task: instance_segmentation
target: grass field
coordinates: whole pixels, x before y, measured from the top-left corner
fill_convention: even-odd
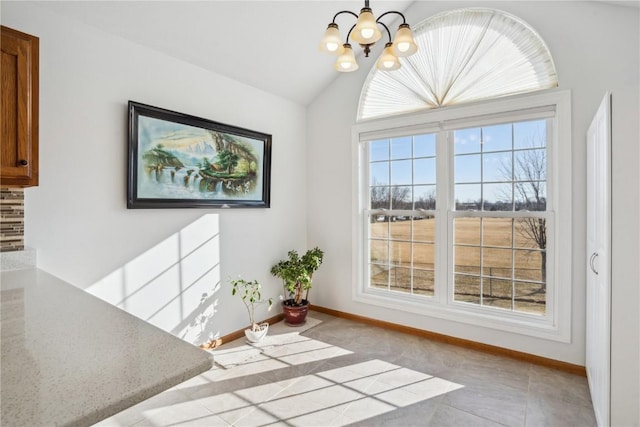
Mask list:
[[[523,220],[514,220],[507,218],[458,218],[454,224],[455,241],[454,252],[455,271],[454,278],[455,300],[512,310],[541,314],[545,312],[546,293],[541,265],[542,254],[535,241],[522,232]],[[371,286],[422,295],[433,295],[434,289],[435,219],[423,219],[391,222],[378,222],[370,224],[371,240]],[[413,289],[412,284],[412,264],[413,268]]]

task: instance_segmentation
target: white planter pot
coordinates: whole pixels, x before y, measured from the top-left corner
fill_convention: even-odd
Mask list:
[[[251,329],[247,329],[244,331],[246,337],[249,342],[256,343],[261,341],[267,334],[269,326],[269,323],[257,324],[257,328]]]

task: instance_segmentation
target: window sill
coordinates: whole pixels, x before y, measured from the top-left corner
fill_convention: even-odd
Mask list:
[[[569,343],[571,339],[569,331],[564,331],[552,324],[546,319],[536,319],[532,316],[513,314],[504,315],[498,312],[492,313],[480,308],[476,309],[468,306],[460,307],[443,303],[438,300],[399,294],[392,296],[369,289],[365,291],[357,290],[353,296],[353,300],[357,302],[420,315],[426,317],[430,317],[488,328],[496,330],[560,342]]]

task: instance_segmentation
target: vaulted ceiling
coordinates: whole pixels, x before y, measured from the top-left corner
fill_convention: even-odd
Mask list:
[[[331,1],[276,1],[270,0],[251,1],[35,1],[38,6],[98,28],[103,31],[116,35],[284,98],[306,105],[339,75],[333,68],[335,57],[318,52],[318,45],[326,27],[336,12],[347,9],[357,13],[364,4],[361,0]],[[371,1],[372,10],[378,15],[390,9],[404,11],[412,1],[406,0]],[[343,16],[337,21],[344,31],[356,21]],[[371,58],[361,65],[368,68],[376,62]]]
[[[364,4],[363,0],[280,0],[136,1],[34,1],[37,5],[113,34],[292,101],[306,106],[340,74],[332,68],[336,58],[319,52],[317,47],[327,25],[338,11],[349,10],[357,13]],[[378,1],[371,0],[370,4],[376,16],[388,10],[404,12],[413,1],[409,0]],[[621,6],[640,7],[640,0],[615,1],[604,0],[601,2]],[[346,16],[341,16],[337,21],[344,35],[354,21]],[[375,58],[359,61],[362,68],[375,65]],[[399,23],[385,19],[384,23],[392,23],[392,29]],[[356,55],[361,54],[361,50],[355,47]]]

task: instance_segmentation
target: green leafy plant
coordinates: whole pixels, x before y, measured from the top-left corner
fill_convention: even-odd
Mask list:
[[[257,332],[261,329],[259,324],[255,323],[255,306],[262,303],[268,302],[268,310],[270,310],[273,304],[273,300],[270,298],[266,300],[262,300],[261,289],[261,284],[256,280],[248,281],[241,278],[233,280],[229,278],[229,282],[232,286],[232,295],[240,295],[241,298],[247,310],[252,330]]]
[[[271,268],[271,274],[283,280],[283,286],[288,298],[284,304],[299,306],[304,305],[308,300],[309,291],[312,286],[312,278],[315,271],[319,268],[323,261],[324,252],[317,247],[307,251],[303,256],[299,256],[298,252],[294,250],[288,251],[288,257],[280,261]]]

